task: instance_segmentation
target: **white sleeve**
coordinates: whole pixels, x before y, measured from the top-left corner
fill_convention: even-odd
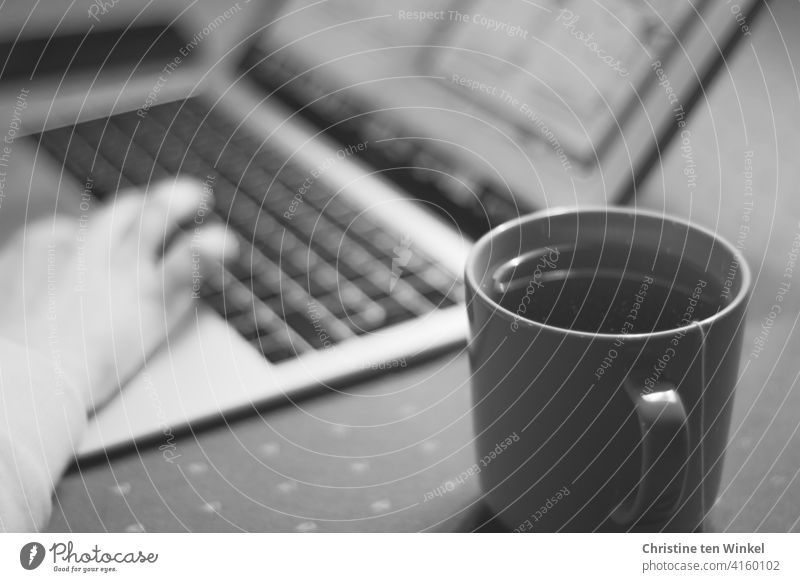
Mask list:
[[[86,423],[87,416],[85,405],[75,387],[56,374],[53,364],[45,356],[30,351],[19,345],[0,339],[0,531],[28,531],[39,530],[47,526],[51,512],[52,492],[62,473],[73,457]]]

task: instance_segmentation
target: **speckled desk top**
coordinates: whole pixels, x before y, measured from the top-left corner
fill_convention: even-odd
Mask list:
[[[177,457],[170,464],[155,445],[111,462],[66,476],[58,491],[59,505],[50,527],[54,530],[127,531],[399,531],[460,529],[482,511],[473,505],[478,496],[477,480],[461,483],[446,495],[426,502],[424,496],[474,463],[466,357],[458,355],[443,366],[441,360],[358,386],[346,392],[313,399],[175,441]]]

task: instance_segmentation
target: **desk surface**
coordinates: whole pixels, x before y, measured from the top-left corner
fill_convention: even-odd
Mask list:
[[[305,401],[176,440],[176,461],[169,463],[155,446],[67,475],[58,488],[51,531],[463,531],[485,527],[486,519],[476,478],[457,485],[450,493],[425,502],[425,494],[452,479],[474,463],[467,363],[463,354],[452,354],[425,365],[389,375],[336,394]],[[735,240],[749,226],[743,245],[756,277],[721,495],[712,515],[711,529],[722,531],[800,531],[800,365],[796,362],[800,347],[800,272],[796,272],[783,312],[769,331],[764,351],[755,358],[750,353],[774,298],[794,239],[800,232],[799,95],[796,60],[800,58],[800,38],[795,33],[800,16],[800,3],[777,0],[762,12],[751,37],[742,44],[689,120],[692,155],[698,171],[696,189],[689,190],[684,172],[686,161],[674,144],[639,193],[638,204],[687,217]],[[745,157],[752,159],[754,202],[750,221],[744,219]]]

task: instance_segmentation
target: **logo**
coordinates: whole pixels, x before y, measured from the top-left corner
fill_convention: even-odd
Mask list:
[[[43,545],[37,542],[29,542],[23,546],[20,552],[20,562],[22,567],[27,570],[33,570],[40,566],[44,559],[46,551]]]

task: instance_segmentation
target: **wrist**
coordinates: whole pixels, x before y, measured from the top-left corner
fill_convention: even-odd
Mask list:
[[[59,350],[28,346],[25,342],[16,337],[0,337],[0,362],[12,361],[21,362],[27,361],[32,372],[36,372],[50,379],[48,388],[51,395],[58,398],[65,397],[72,400],[76,406],[85,412],[89,407],[88,388],[83,388],[87,385],[86,372],[79,368],[71,369],[66,364]]]

